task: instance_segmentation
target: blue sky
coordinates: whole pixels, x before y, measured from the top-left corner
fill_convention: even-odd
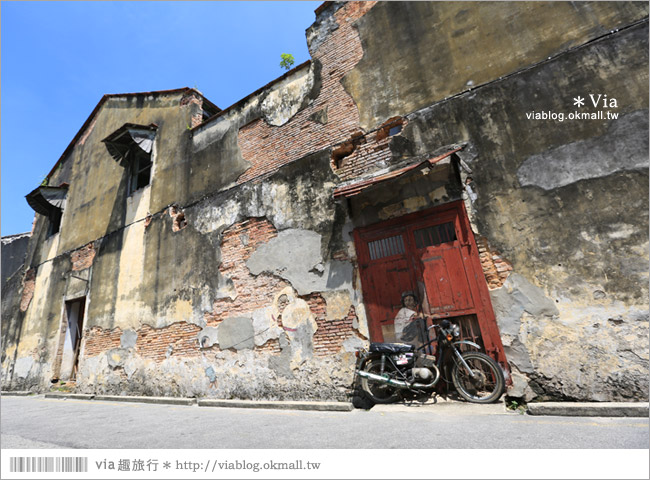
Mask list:
[[[32,230],[33,212],[23,197],[40,184],[104,94],[173,89],[187,86],[197,88],[216,105],[224,109],[284,73],[279,66],[281,52],[294,54],[296,65],[310,59],[304,32],[315,20],[314,10],[323,2],[4,2],[0,3],[1,26],[1,232],[3,236]]]

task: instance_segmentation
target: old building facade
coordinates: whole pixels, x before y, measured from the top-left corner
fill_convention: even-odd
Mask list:
[[[22,268],[3,279],[2,389],[48,390],[53,382],[73,381],[77,392],[263,399],[345,399],[353,379],[354,352],[369,341],[393,340],[393,321],[404,291],[416,291],[428,311],[440,318],[451,318],[500,362],[509,380],[509,395],[526,399],[622,400],[648,397],[648,8],[643,2],[324,2],[306,34],[312,59],[223,111],[193,89],[104,96],[51,171],[47,183],[26,196],[37,214]]]

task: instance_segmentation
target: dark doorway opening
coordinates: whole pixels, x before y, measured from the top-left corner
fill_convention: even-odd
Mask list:
[[[65,302],[64,317],[62,320],[60,340],[54,377],[52,381],[75,381],[77,376],[82,338],[86,298],[83,297]]]

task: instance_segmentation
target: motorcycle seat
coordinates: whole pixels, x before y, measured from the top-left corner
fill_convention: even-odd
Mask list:
[[[371,343],[369,348],[370,352],[383,353],[406,353],[415,351],[415,345],[400,343]]]

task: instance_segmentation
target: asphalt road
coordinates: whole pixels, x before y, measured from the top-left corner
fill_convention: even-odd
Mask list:
[[[418,406],[395,405],[376,407],[368,411],[327,412],[161,405],[116,402],[3,396],[0,428],[2,448],[77,448],[92,449],[115,448],[190,449],[263,448],[267,449],[328,448],[454,448],[562,449],[566,448],[647,449],[650,441],[648,418],[559,417],[536,417],[505,412],[502,405],[479,406],[464,403]]]

